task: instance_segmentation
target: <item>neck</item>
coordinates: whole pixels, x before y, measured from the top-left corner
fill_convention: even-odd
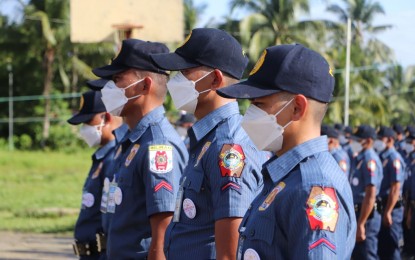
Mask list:
[[[156,108],[160,106],[161,104],[160,102],[156,102],[152,101],[154,102],[147,102],[142,105],[143,106],[139,105],[132,106],[132,109],[125,114],[128,114],[124,116],[124,121],[128,126],[130,130],[134,129],[137,124],[139,123],[141,119]]]
[[[284,135],[283,144],[282,149],[276,153],[279,157],[285,153],[295,147],[310,140],[318,137],[321,136],[320,131],[320,127],[311,127],[301,126],[299,125],[294,122],[289,126],[288,126],[286,130],[283,135]],[[304,129],[308,129],[305,132]]]

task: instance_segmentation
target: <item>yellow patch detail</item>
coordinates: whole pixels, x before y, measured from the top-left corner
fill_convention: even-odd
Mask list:
[[[266,52],[268,51],[264,50],[254,67],[249,74],[249,76],[250,76],[256,73],[262,66],[264,62],[266,54],[268,53]]]

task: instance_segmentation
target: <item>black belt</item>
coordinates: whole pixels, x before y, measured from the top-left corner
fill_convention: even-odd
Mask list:
[[[378,209],[377,203],[375,201],[373,208],[370,213],[368,217],[368,219],[371,219],[374,215],[374,211]],[[356,212],[360,212],[361,208],[362,203],[361,205],[361,203],[357,204],[354,204],[355,213]]]
[[[98,252],[105,252],[106,250],[106,246],[107,242],[105,233],[98,233],[96,234],[96,238],[97,248]]]
[[[378,198],[377,201],[378,205],[380,205],[379,211],[381,214],[386,207],[388,199],[388,197],[384,197],[382,198]],[[403,201],[401,197],[400,197],[395,204],[393,209],[397,209],[402,207],[403,205]]]
[[[99,254],[97,243],[96,241],[90,241],[85,243],[81,243],[77,241],[76,240],[73,244],[73,248],[75,255],[80,256],[88,256],[92,255]]]

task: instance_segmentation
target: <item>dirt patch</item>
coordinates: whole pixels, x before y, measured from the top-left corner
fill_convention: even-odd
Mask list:
[[[41,234],[20,233],[8,232],[0,232],[0,259],[21,260],[31,259],[32,260],[61,259],[79,259],[73,254],[72,245],[73,238],[69,235]]]

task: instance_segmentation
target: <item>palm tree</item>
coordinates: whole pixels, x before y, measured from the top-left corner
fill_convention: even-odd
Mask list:
[[[205,10],[207,6],[206,4],[201,4],[197,6],[194,4],[193,0],[184,0],[184,23],[185,27],[184,30],[186,35],[185,36],[195,27],[201,15]]]
[[[240,21],[239,27],[241,43],[246,49],[251,60],[257,60],[259,56],[266,47],[279,44],[287,44],[296,42],[304,44],[311,47],[314,42],[319,43],[318,39],[323,38],[325,25],[323,22],[306,20],[299,21],[296,16],[297,13],[309,13],[309,7],[308,0],[232,0],[230,4],[232,12],[238,9],[244,9],[252,13]],[[311,29],[314,30],[312,34],[304,32]],[[310,37],[313,40],[309,41]]]

